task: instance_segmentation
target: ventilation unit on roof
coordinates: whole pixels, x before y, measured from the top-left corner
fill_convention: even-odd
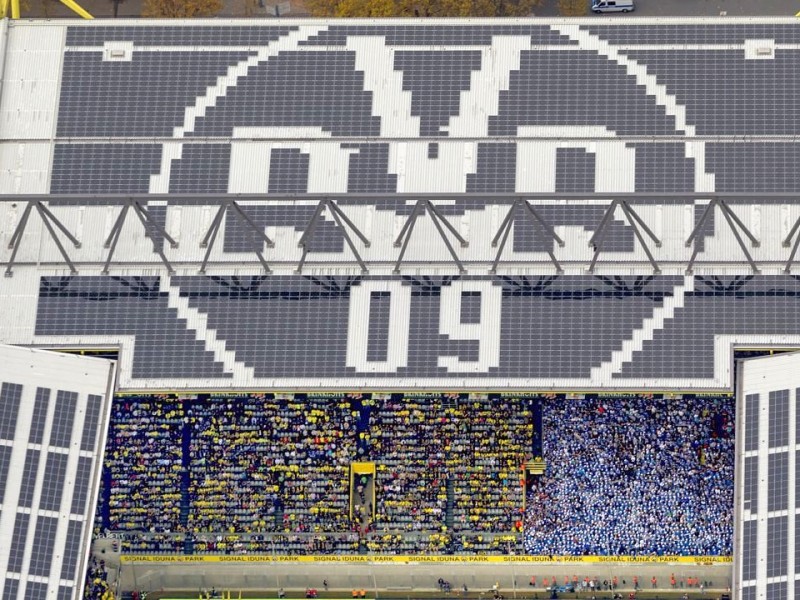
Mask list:
[[[774,59],[775,55],[775,39],[753,39],[744,41],[745,60],[767,60]]]
[[[115,41],[104,43],[103,61],[128,62],[132,60],[133,48],[133,42],[126,42]]]

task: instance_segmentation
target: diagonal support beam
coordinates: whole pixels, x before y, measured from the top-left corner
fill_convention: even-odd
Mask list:
[[[50,220],[41,209],[41,203],[37,203],[37,208],[44,224],[63,258],[69,267],[72,274],[76,274],[77,270],[71,260],[54,229]],[[76,238],[70,234],[70,238],[76,248],[80,245]],[[59,228],[63,228],[63,224],[59,223]]]
[[[565,247],[565,242],[556,233],[553,227],[545,221],[531,203],[527,199],[523,201],[525,206],[530,214],[559,246],[560,247]]]
[[[101,274],[108,274],[110,265],[125,221],[130,208],[130,204],[124,204],[117,218],[107,239],[103,246],[110,249]]]
[[[228,202],[223,202],[220,206],[206,234],[200,244],[200,248],[207,248],[199,271],[202,275],[206,272],[206,268],[219,231],[221,223],[228,207]]]
[[[792,239],[800,227],[800,216],[798,218],[781,244],[785,247],[791,247],[792,249],[783,272],[789,274],[791,271],[791,267],[794,261],[800,246],[800,236],[798,236],[792,245]]]
[[[751,267],[752,273],[759,273],[759,270],[746,245],[740,233],[740,229],[749,239],[753,247],[758,247],[760,243],[739,218],[723,200],[715,197],[709,203],[695,227],[686,242],[687,248],[694,242],[695,244],[693,252],[686,269],[686,274],[691,274],[697,257],[699,253],[699,249],[696,243],[696,238],[707,220],[712,213],[715,207],[719,207],[737,242]]]
[[[28,203],[9,242],[9,248],[13,249],[5,273],[6,278],[13,276],[13,267],[27,226],[29,222],[31,214],[35,208],[44,225],[72,274],[76,274],[77,270],[65,249],[57,233],[55,227],[78,249],[81,244],[77,239],[49,209],[45,206],[41,200],[33,200]]]
[[[735,224],[735,220],[730,211],[723,208],[722,212],[733,234],[751,267],[753,273],[759,273],[759,270],[748,250]],[[720,202],[720,206],[724,204]]]
[[[660,240],[653,232],[637,212],[630,204],[627,200],[622,200],[621,202],[625,210],[632,227],[634,226],[632,221],[629,219],[633,218],[639,226],[648,236],[654,243],[655,247],[660,248],[662,244]]]
[[[418,201],[394,243],[395,248],[402,245],[400,254],[395,264],[393,272],[398,273],[408,246],[414,227],[418,219],[427,209],[436,229],[461,273],[467,272],[454,249],[446,233],[445,228],[459,241],[462,247],[467,247],[468,243],[444,216],[437,209],[430,200],[423,199]]]
[[[443,224],[459,242],[462,248],[468,247],[468,243],[455,228],[437,208],[433,204],[430,200],[426,200],[426,205],[432,216],[439,220],[441,224]]]
[[[137,200],[133,202],[133,207],[140,219],[145,230],[149,230],[154,243],[157,238],[155,234],[168,241],[173,249],[178,248],[178,244],[154,218],[150,212]]]
[[[661,272],[660,268],[649,248],[639,228],[639,224],[643,223],[640,218],[633,216],[633,212],[626,201],[621,201],[620,206],[634,232],[634,233],[648,258],[648,259],[652,266],[655,274],[660,274]],[[659,241],[651,231],[647,228],[652,239],[654,239],[657,244],[660,245]]]
[[[800,216],[795,222],[789,232],[787,236],[782,243],[783,247],[788,247],[791,245],[791,241],[793,237],[800,227]]]
[[[329,207],[334,214],[338,214],[339,216],[356,235],[361,240],[365,247],[370,248],[370,242],[367,238],[350,219],[335,202],[329,199]]]
[[[400,270],[400,267],[408,246],[410,238],[417,220],[419,213],[423,211],[423,201],[419,200],[415,205],[413,210],[400,232],[394,243],[394,247],[398,247],[402,244],[401,250],[392,273],[399,274]]]
[[[626,200],[619,200],[615,199],[609,206],[603,216],[599,225],[590,241],[596,248],[588,270],[593,272],[602,249],[608,226],[617,206],[620,207],[629,225],[633,229],[634,234],[646,255],[653,269],[654,273],[659,274],[661,270],[642,233],[644,231],[657,248],[661,246],[661,242],[644,221]]]
[[[466,270],[463,265],[454,249],[445,232],[440,221],[440,218],[435,211],[429,201],[428,203],[430,210],[431,221],[432,220],[441,238],[444,242],[452,258],[457,265],[460,273],[465,274]],[[461,236],[458,236],[462,243],[462,248],[466,243]],[[444,223],[449,226],[449,224],[445,219]]]
[[[712,199],[707,205],[697,223],[687,239],[685,243],[685,247],[690,247],[702,230],[713,209],[717,199]]]
[[[595,251],[592,258],[588,270],[591,274],[593,272],[597,261],[600,254],[607,230],[607,224],[612,217],[619,202],[618,200],[614,199],[607,208],[594,234],[590,237],[589,245],[594,247]]]
[[[171,242],[171,247],[176,247],[177,245],[171,237],[167,235],[165,231],[151,222],[148,225],[148,217],[136,200],[131,203],[134,211],[146,232],[150,232],[154,252],[156,252],[166,267],[169,274],[173,275],[175,272],[161,247],[157,242],[156,234],[163,232],[163,237]]]
[[[318,204],[311,218],[298,243],[298,247],[302,247],[306,249],[308,240],[313,234],[317,226],[319,220],[325,207],[325,200],[323,199]]]
[[[784,269],[784,273],[789,274],[791,273],[791,267],[795,259],[797,253],[800,246],[800,234],[796,239],[792,247],[791,252]],[[800,218],[797,222],[800,223]]]
[[[502,237],[501,244],[489,273],[495,273],[511,230],[513,226],[513,218],[520,206],[526,206],[528,217],[535,224],[539,224],[560,247],[564,247],[564,242],[556,233],[553,227],[546,222],[531,205],[528,200],[520,199],[516,199],[508,212],[492,242],[492,246],[496,248],[498,240]],[[563,273],[563,269],[554,254],[552,250],[548,249],[547,253],[559,274]]]
[[[55,215],[50,211],[48,207],[41,202],[37,202],[37,207],[44,220],[45,216],[53,224],[62,232],[73,245],[76,248],[80,248],[81,244],[77,239]]]
[[[598,244],[598,240],[602,242],[602,239],[605,235],[605,229],[608,222],[612,217],[619,201],[615,198],[606,209],[600,222],[594,233],[590,238],[588,245],[596,248]]]
[[[261,249],[264,243],[274,247],[274,243],[265,235],[263,231],[254,224],[244,212],[235,202],[231,202],[235,215],[244,226],[250,240],[251,246],[263,269],[266,274],[272,273]]]
[[[518,202],[515,200],[512,204],[506,216],[492,241],[492,247],[496,247],[502,235],[502,240],[494,261],[490,270],[492,274],[496,273],[497,268],[512,228],[513,219],[518,207]]]
[[[405,237],[409,230],[413,230],[415,223],[420,211],[424,205],[423,201],[419,200],[414,206],[411,213],[402,228],[394,242],[394,247],[401,247],[402,244],[404,247],[407,242],[407,238]]]
[[[249,215],[247,215],[240,205],[236,201],[230,200],[229,203],[236,213],[242,223],[250,229],[251,234],[259,237],[266,246],[270,248],[274,248],[275,244],[273,240],[267,236],[263,229],[256,224]]]
[[[27,223],[34,206],[34,202],[31,201],[27,203],[19,222],[11,238],[10,237],[8,248],[10,249],[18,246],[21,238],[27,225]]]
[[[102,272],[107,275],[128,214],[131,210],[135,213],[145,232],[151,239],[154,251],[160,258],[166,267],[169,274],[174,274],[174,269],[161,248],[157,244],[158,237],[167,240],[172,248],[178,248],[178,243],[155,220],[152,215],[142,204],[138,199],[127,198],[120,212],[104,245],[109,251]]]
[[[221,204],[208,230],[200,243],[200,247],[206,249],[199,273],[205,273],[214,246],[225,216],[230,209],[244,228],[250,240],[253,251],[262,266],[265,273],[269,274],[271,271],[261,249],[264,243],[270,248],[275,247],[274,243],[258,225],[250,218],[234,199],[226,199]]]
[[[366,265],[359,254],[353,242],[344,225],[341,217],[333,207],[332,209],[333,203],[331,203],[329,209],[333,218],[336,223],[342,230],[343,235],[346,242],[362,269],[362,273],[369,273]]]
[[[756,248],[761,246],[759,240],[755,237],[727,203],[723,199],[719,199],[718,204],[722,211],[730,218],[727,219],[732,228],[731,220],[733,220],[743,233],[747,236],[751,243],[751,246]]]
[[[304,250],[295,272],[301,273],[309,252],[308,243],[313,236],[324,211],[327,210],[336,224],[341,230],[346,243],[360,266],[363,273],[367,273],[368,269],[357,249],[348,229],[369,249],[370,245],[369,240],[335,202],[329,198],[324,198],[317,206],[313,215],[301,237],[297,245]]]

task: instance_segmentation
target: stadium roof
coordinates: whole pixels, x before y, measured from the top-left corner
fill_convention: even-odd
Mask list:
[[[115,363],[90,357],[76,356],[0,345],[0,508],[0,535],[4,541],[0,548],[0,582],[3,599],[36,598],[52,600],[69,600],[81,598],[91,538],[116,369]]]
[[[611,19],[507,20],[3,22],[0,170],[1,260],[9,277],[0,282],[1,304],[18,318],[0,326],[0,341],[20,344],[122,346],[120,382],[126,387],[524,388],[730,388],[732,346],[800,343],[796,279],[791,274],[798,242],[800,26],[796,19]]]

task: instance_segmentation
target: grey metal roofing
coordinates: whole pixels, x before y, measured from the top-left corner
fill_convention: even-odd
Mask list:
[[[91,538],[116,367],[113,361],[2,345],[0,350],[0,535],[5,542],[0,547],[0,583],[8,600],[31,597],[81,599]]]
[[[800,497],[799,458],[795,445],[800,439],[797,405],[800,400],[800,391],[797,387],[795,369],[800,361],[798,353],[742,360],[739,366],[738,382],[740,410],[737,415],[737,429],[745,434],[738,441],[736,455],[738,487],[735,510],[737,535],[735,539],[734,592],[738,597],[793,597],[797,591],[792,575],[797,567],[796,552],[800,545],[797,535],[799,523],[794,513]]]
[[[0,259],[11,276],[0,281],[0,304],[20,317],[0,324],[0,340],[23,344],[123,346],[121,381],[125,387],[452,387],[725,389],[731,385],[731,345],[800,344],[796,281],[792,273],[800,219],[799,112],[800,23],[795,19],[723,19],[694,20],[585,19],[317,21],[152,21],[4,23],[0,139]],[[220,197],[236,200],[219,213]]]

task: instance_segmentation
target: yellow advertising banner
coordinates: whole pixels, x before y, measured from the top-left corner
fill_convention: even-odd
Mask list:
[[[496,555],[487,556],[455,555],[304,555],[306,556],[241,554],[242,555],[122,555],[121,560],[128,563],[289,563],[359,563],[370,564],[393,563],[409,564],[420,563],[475,563],[479,564],[514,563],[635,563],[708,565],[732,563],[732,557],[726,556],[535,556],[518,556]]]

